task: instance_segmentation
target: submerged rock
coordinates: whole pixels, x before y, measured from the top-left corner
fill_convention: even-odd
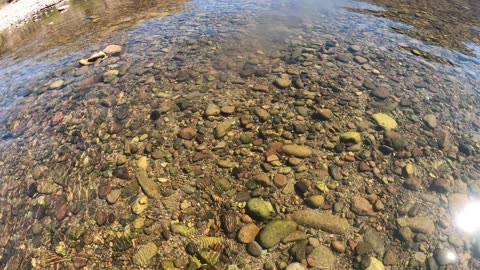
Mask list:
[[[279,243],[285,237],[296,230],[297,226],[296,222],[288,220],[276,220],[270,222],[263,228],[259,234],[258,239],[261,246],[267,249],[273,247]]]
[[[332,214],[320,212],[317,210],[300,210],[293,213],[291,217],[295,221],[299,224],[304,226],[322,230],[330,233],[339,234],[343,234],[347,232],[350,228],[350,223],[349,225],[348,220]]]

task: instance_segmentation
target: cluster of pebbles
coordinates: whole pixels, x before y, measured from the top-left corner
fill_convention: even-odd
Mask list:
[[[295,16],[283,16],[268,11],[279,10],[288,15],[293,3],[242,3],[221,3],[218,8],[237,10],[220,14],[193,13],[146,23],[126,35],[112,36],[110,44],[93,46],[88,54],[42,79],[31,83],[20,92],[16,106],[2,118],[0,210],[0,264],[7,269],[295,269],[480,269],[480,242],[459,230],[453,218],[472,194],[479,193],[479,145],[476,140],[480,126],[478,106],[478,77],[458,67],[428,62],[381,44],[388,33],[368,28],[368,21],[352,26],[350,22],[366,18],[343,10],[317,17],[314,9],[301,22]],[[327,26],[333,15],[337,23]]]

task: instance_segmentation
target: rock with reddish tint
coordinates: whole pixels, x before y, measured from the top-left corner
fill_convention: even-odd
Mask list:
[[[352,197],[351,202],[351,209],[355,214],[365,216],[373,216],[377,213],[374,213],[373,208],[373,207],[368,200],[359,195],[357,195]]]
[[[62,112],[57,112],[52,119],[51,123],[53,127],[54,126],[57,125],[63,120],[64,116]]]
[[[276,174],[273,181],[275,186],[278,186],[276,187],[281,188],[287,185],[288,181],[288,177],[282,174]]]
[[[123,50],[122,46],[116,45],[111,45],[107,46],[103,51],[105,54],[111,55],[119,53]]]
[[[260,229],[258,226],[253,223],[250,223],[245,225],[239,230],[238,235],[237,237],[240,242],[246,244],[253,242],[255,239],[260,230]]]
[[[338,253],[342,254],[344,253],[346,249],[342,242],[338,241],[332,241],[331,244],[331,248]]]
[[[437,178],[439,179],[435,179],[430,186],[430,189],[437,192],[442,193],[447,193],[451,191],[450,184],[448,180],[449,179],[441,178]]]
[[[179,132],[178,136],[183,139],[186,140],[190,140],[194,139],[197,135],[197,130],[193,128],[189,127],[185,128],[184,128]]]
[[[320,109],[316,111],[317,115],[317,119],[318,118],[322,120],[329,120],[333,118],[333,112],[329,109]]]
[[[404,184],[403,184],[405,188],[413,191],[417,191],[421,190],[422,186],[420,179],[413,177],[405,180]]]

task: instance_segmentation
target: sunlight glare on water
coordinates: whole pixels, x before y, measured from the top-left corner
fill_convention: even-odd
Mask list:
[[[480,208],[480,201],[476,200],[466,204],[456,217],[455,222],[458,228],[467,233],[471,234],[479,232],[480,228],[480,214],[479,216]]]

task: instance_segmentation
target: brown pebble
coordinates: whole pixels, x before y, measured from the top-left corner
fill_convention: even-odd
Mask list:
[[[305,260],[307,260],[307,263],[310,268],[312,268],[316,266],[316,262],[313,258],[309,257]]]
[[[331,244],[331,248],[338,253],[343,254],[345,252],[346,248],[343,244],[342,242],[338,241],[332,241]]]
[[[180,138],[187,140],[191,140],[195,138],[197,134],[197,132],[194,128],[188,127],[187,128],[183,128],[178,134]]]
[[[276,187],[281,188],[287,185],[288,181],[288,177],[282,174],[276,174],[273,181]]]

